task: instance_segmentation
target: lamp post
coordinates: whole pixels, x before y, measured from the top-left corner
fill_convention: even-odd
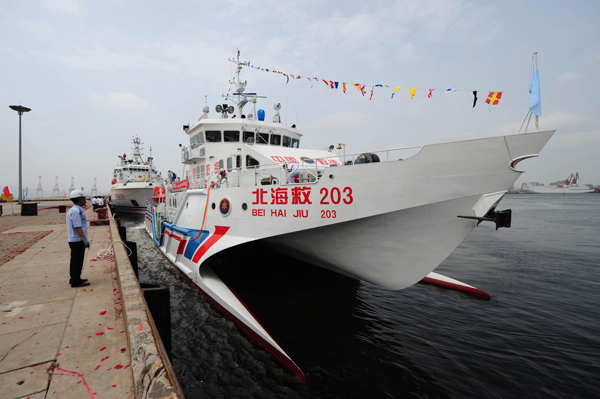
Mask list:
[[[22,179],[22,149],[21,128],[21,117],[23,113],[31,111],[31,109],[20,105],[12,105],[8,107],[19,113],[19,204],[23,203]]]

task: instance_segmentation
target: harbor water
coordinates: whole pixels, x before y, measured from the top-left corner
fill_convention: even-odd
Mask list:
[[[173,347],[172,361],[186,398],[394,398],[398,397],[447,398],[586,398],[597,397],[600,387],[600,195],[507,195],[497,209],[513,209],[512,228],[496,230],[492,224],[481,224],[436,271],[487,291],[493,298],[487,301],[422,283],[401,291],[391,291],[356,281],[276,253],[258,244],[244,245],[210,259],[211,265],[242,299],[266,329],[306,374],[306,382],[298,383],[215,308],[168,263],[142,228],[143,216],[121,218],[128,227],[128,238],[138,242],[140,281],[167,284],[171,289]]]

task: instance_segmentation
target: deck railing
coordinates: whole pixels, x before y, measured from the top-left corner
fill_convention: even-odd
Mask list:
[[[227,179],[230,187],[270,185],[300,185],[315,184],[328,168],[349,167],[363,163],[388,162],[405,160],[415,155],[422,149],[424,145],[404,147],[367,152],[338,155],[302,161],[298,165],[300,173],[298,183],[287,183],[287,171],[283,167],[283,163],[274,163],[227,169]],[[224,188],[226,183],[220,184],[220,174],[212,173],[208,176],[202,174],[189,176],[190,185],[188,189],[204,189],[214,182],[218,182],[212,189]],[[337,164],[331,163],[333,159]],[[343,161],[340,165],[338,160]]]

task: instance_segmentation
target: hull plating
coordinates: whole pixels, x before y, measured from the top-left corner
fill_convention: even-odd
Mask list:
[[[160,223],[165,211],[146,215],[146,227],[167,258],[222,309],[298,376],[301,371],[270,336],[244,305],[203,262],[218,252],[249,241],[262,240],[291,255],[346,275],[391,289],[406,288],[423,279],[439,265],[477,225],[476,221],[457,216],[483,216],[493,208],[522,173],[515,165],[520,160],[536,156],[554,132],[544,132],[424,146],[418,154],[407,160],[327,168],[324,175],[315,183],[262,185],[254,184],[224,187],[208,192],[204,190],[187,190],[177,197],[178,207],[171,223]],[[243,170],[253,176],[257,172]]]

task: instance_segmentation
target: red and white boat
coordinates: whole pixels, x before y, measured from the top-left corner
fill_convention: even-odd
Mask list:
[[[510,226],[510,211],[496,211],[497,204],[523,172],[516,166],[521,160],[537,156],[555,131],[548,131],[404,148],[341,156],[332,152],[299,148],[302,135],[297,128],[280,122],[277,103],[272,123],[264,120],[264,111],[256,110],[257,94],[245,92],[246,84],[238,76],[243,67],[238,58],[231,60],[237,65],[236,92],[227,98],[237,105],[218,105],[216,119],[208,118],[209,108],[205,105],[201,119],[194,126],[183,126],[191,144],[182,151],[183,180],[170,185],[162,192],[157,187],[152,210],[146,213],[146,228],[160,249],[174,265],[206,294],[215,305],[237,322],[240,327],[259,342],[298,377],[303,378],[302,371],[275,341],[240,300],[204,261],[223,250],[248,242],[260,240],[276,250],[345,275],[393,290],[404,289],[426,278],[426,282],[471,290],[475,288],[432,272],[465,238],[480,222],[489,220],[501,227]],[[244,115],[244,109],[250,102],[252,110]],[[411,157],[402,156],[403,152],[413,152]]]

